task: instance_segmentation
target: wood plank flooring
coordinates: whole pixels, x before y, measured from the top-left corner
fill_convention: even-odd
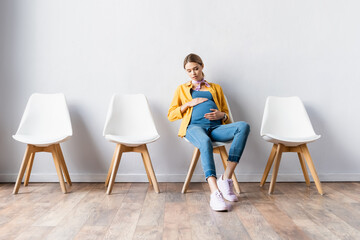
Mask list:
[[[58,183],[30,183],[27,188],[22,185],[18,195],[12,195],[14,184],[5,183],[0,185],[0,239],[8,240],[13,239],[62,239],[147,239],[177,239],[192,240],[221,239],[225,240],[242,239],[360,239],[360,182],[338,183],[322,183],[325,195],[319,195],[314,184],[308,187],[303,183],[277,183],[274,195],[268,195],[268,182],[264,188],[260,188],[258,183],[240,183],[241,189],[240,201],[236,203],[229,203],[231,210],[227,212],[213,212],[209,206],[209,189],[207,183],[190,183],[188,194],[181,194],[182,183],[158,183],[162,193],[156,194],[148,183],[115,183],[112,195],[106,195],[106,190],[103,183],[74,183],[67,194],[63,194]]]

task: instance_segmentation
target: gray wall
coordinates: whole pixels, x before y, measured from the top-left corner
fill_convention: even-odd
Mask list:
[[[330,0],[316,1],[207,1],[97,1],[93,0],[51,1],[0,1],[0,181],[14,181],[24,154],[25,145],[17,142],[11,137],[16,131],[29,96],[34,92],[47,93],[63,92],[66,96],[71,115],[74,133],[73,137],[61,146],[73,181],[103,181],[110,163],[115,146],[103,138],[102,131],[109,102],[113,93],[144,93],[148,98],[161,138],[148,146],[159,181],[184,181],[194,147],[176,136],[180,122],[171,123],[166,118],[169,105],[176,87],[189,79],[182,68],[183,58],[190,52],[198,53],[204,60],[207,80],[221,84],[228,97],[235,119],[249,122],[252,129],[245,152],[236,172],[240,181],[259,181],[263,171],[272,145],[262,140],[259,135],[264,104],[267,96],[299,96],[304,102],[315,130],[322,138],[309,147],[321,180],[360,180],[360,156],[357,137],[360,132],[359,94],[360,62],[360,27],[359,2]],[[126,153],[122,160],[117,181],[147,181],[140,156],[136,154]],[[57,181],[56,171],[50,154],[41,153],[36,156],[32,177],[32,181]],[[295,154],[288,153],[283,155],[283,160],[280,167],[279,180],[303,180],[301,169]],[[196,169],[194,180],[204,181],[200,165]],[[222,169],[221,163],[217,161],[218,170]]]

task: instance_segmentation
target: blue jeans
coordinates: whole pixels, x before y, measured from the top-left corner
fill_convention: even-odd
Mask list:
[[[250,131],[250,127],[248,123],[242,121],[229,124],[207,127],[199,125],[192,124],[188,126],[186,134],[186,138],[196,147],[200,150],[200,153],[202,166],[206,179],[211,176],[216,177],[216,172],[213,154],[213,150],[212,141],[225,142],[233,140],[230,148],[228,161],[234,162],[238,163],[245,147],[248,135]]]

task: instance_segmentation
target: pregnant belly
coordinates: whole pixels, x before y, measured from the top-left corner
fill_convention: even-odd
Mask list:
[[[194,106],[192,114],[192,118],[198,120],[203,119],[205,114],[208,113],[212,112],[211,111],[210,109],[218,109],[216,105],[213,101],[209,100],[202,103],[195,106]]]

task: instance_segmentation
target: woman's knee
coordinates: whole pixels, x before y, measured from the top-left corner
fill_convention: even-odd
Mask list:
[[[244,130],[246,133],[247,134],[251,133],[250,132],[250,125],[248,123],[244,122]]]
[[[206,138],[200,140],[200,148],[211,149],[212,149],[212,142],[210,138],[208,138],[204,139]]]
[[[245,133],[247,136],[250,132],[250,126],[247,122],[241,121],[243,122],[238,122],[237,130],[239,130],[236,132],[241,133]]]

